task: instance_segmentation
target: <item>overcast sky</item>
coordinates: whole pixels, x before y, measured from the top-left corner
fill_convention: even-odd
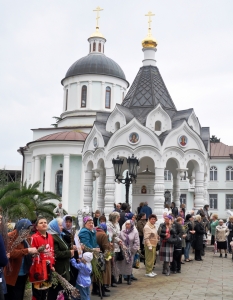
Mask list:
[[[150,10],[155,13],[152,24],[152,32],[158,43],[156,55],[157,65],[173,100],[178,110],[193,108],[202,126],[209,126],[211,135],[215,135],[228,145],[233,145],[233,58],[233,0],[203,0],[162,0],[158,1],[154,0],[51,0],[0,0],[0,105],[1,119],[0,134],[1,138],[0,151],[0,165],[21,165],[21,157],[16,150],[32,140],[32,128],[49,127],[54,122],[52,117],[61,115],[62,109],[63,88],[60,82],[71,64],[80,58],[88,54],[88,44],[87,39],[95,29],[95,14],[92,10],[99,5],[105,10],[101,13],[100,30],[107,40],[105,47],[105,54],[116,61],[122,68],[130,85],[142,64],[143,54],[141,50],[141,40],[147,35],[147,20],[144,15]]]

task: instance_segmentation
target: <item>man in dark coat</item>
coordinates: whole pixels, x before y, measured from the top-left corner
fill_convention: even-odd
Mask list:
[[[147,202],[145,202],[143,207],[141,209],[140,213],[145,213],[146,215],[146,216],[147,221],[149,217],[152,213],[152,209],[149,207]]]
[[[123,225],[126,221],[125,215],[128,208],[128,204],[127,203],[123,203],[121,206],[121,209],[119,222],[120,230],[121,230]]]
[[[200,215],[196,215],[195,226],[194,228],[195,232],[194,246],[195,252],[195,260],[198,261],[202,261],[201,254],[202,249],[203,251],[203,236],[205,232],[204,227],[202,223],[202,219]]]
[[[172,202],[171,205],[172,215],[176,218],[178,215],[178,208],[176,206],[175,202]]]
[[[177,238],[177,243],[175,244],[174,245],[173,260],[171,266],[171,270],[174,274],[177,273],[181,273],[181,265],[182,247],[182,240],[184,233],[183,226],[182,228],[182,223],[183,219],[180,217],[178,217],[176,221],[173,224],[173,228],[176,234],[179,238],[178,240]]]

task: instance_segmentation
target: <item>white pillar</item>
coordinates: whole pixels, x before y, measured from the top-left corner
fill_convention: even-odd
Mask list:
[[[33,185],[34,181],[34,175],[35,163],[35,159],[36,158],[32,157],[31,168],[31,182]]]
[[[113,84],[112,87],[111,102],[111,104],[110,108],[113,109],[114,108],[116,103],[116,98],[115,100],[116,96],[115,98],[116,92],[116,84]]]
[[[154,199],[154,212],[156,215],[158,219],[162,219],[164,208],[164,200],[165,202],[164,195],[164,168],[160,168],[156,167],[155,170],[155,175],[154,192],[155,190]]]
[[[101,96],[102,102],[102,108],[105,109],[105,82],[102,82]]]
[[[88,96],[87,105],[87,109],[91,109],[92,107],[92,102],[91,104],[92,100],[92,81],[88,81],[88,85],[87,98]]]
[[[104,212],[104,201],[105,191],[104,187],[105,183],[105,178],[104,171],[102,170],[99,172],[100,174],[97,180],[98,187],[97,188],[97,194],[98,192],[97,199],[97,209],[100,210],[101,214]]]
[[[179,173],[173,177],[173,202],[175,202],[177,208],[181,207],[180,206],[180,180]]]
[[[70,156],[69,154],[65,154],[64,156],[63,165],[63,178],[62,195],[62,204],[65,210],[68,212],[69,196],[69,180],[70,162]]]
[[[207,184],[207,177],[208,179],[207,174],[205,174],[204,177],[204,204],[209,204],[209,195],[207,187],[208,182]]]
[[[38,181],[40,181],[40,157],[38,156],[35,157],[34,172],[34,183]]]
[[[195,206],[195,210],[198,210],[204,206],[204,173],[199,171],[198,170],[195,174],[195,203],[194,201]]]
[[[84,188],[84,196],[83,198],[84,206],[88,206],[89,207],[89,211],[92,212],[93,193],[93,175],[92,170],[88,170],[86,171],[85,171]]]
[[[77,85],[77,101],[75,105],[75,109],[79,109],[81,106],[81,94],[80,83],[78,80]]]
[[[115,175],[113,167],[111,168],[106,168],[106,172],[105,191],[105,203],[104,210],[105,216],[107,219],[108,221],[109,214],[114,210],[115,194]]]
[[[51,154],[47,154],[46,157],[45,175],[45,191],[51,191],[51,178],[52,162],[52,156]]]

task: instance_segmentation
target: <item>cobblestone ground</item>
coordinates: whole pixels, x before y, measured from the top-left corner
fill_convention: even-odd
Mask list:
[[[154,272],[159,274],[153,278],[145,277],[145,267],[141,262],[141,267],[139,270],[133,269],[134,276],[138,278],[138,281],[133,281],[131,286],[127,286],[126,281],[116,288],[111,288],[111,296],[107,299],[118,300],[171,300],[181,300],[185,299],[192,300],[222,300],[233,299],[233,263],[230,255],[228,253],[228,258],[220,258],[218,254],[213,255],[212,248],[208,247],[202,262],[194,261],[185,263],[182,267],[181,274],[172,274],[169,276],[162,275],[162,263],[158,262],[156,265]],[[29,291],[25,296],[25,300],[31,299]],[[91,296],[91,300],[96,300],[101,298],[95,296]],[[193,255],[191,254],[190,258],[193,259]]]

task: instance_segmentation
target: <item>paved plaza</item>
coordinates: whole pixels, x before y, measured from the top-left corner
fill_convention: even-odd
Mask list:
[[[193,300],[218,300],[233,299],[233,263],[230,255],[228,255],[228,259],[220,258],[218,253],[214,255],[211,248],[209,246],[208,248],[202,262],[194,261],[185,263],[182,267],[182,274],[171,274],[171,276],[166,276],[162,274],[162,263],[158,262],[154,271],[158,275],[153,278],[144,277],[145,271],[145,267],[141,262],[141,268],[138,270],[134,269],[133,273],[138,278],[138,282],[134,281],[131,286],[128,286],[125,280],[123,284],[116,288],[111,288],[111,296],[107,299],[120,300],[140,300],[145,299],[150,300],[180,300],[184,299]],[[91,300],[96,300],[101,298],[92,295]],[[193,255],[189,256],[192,260]]]

